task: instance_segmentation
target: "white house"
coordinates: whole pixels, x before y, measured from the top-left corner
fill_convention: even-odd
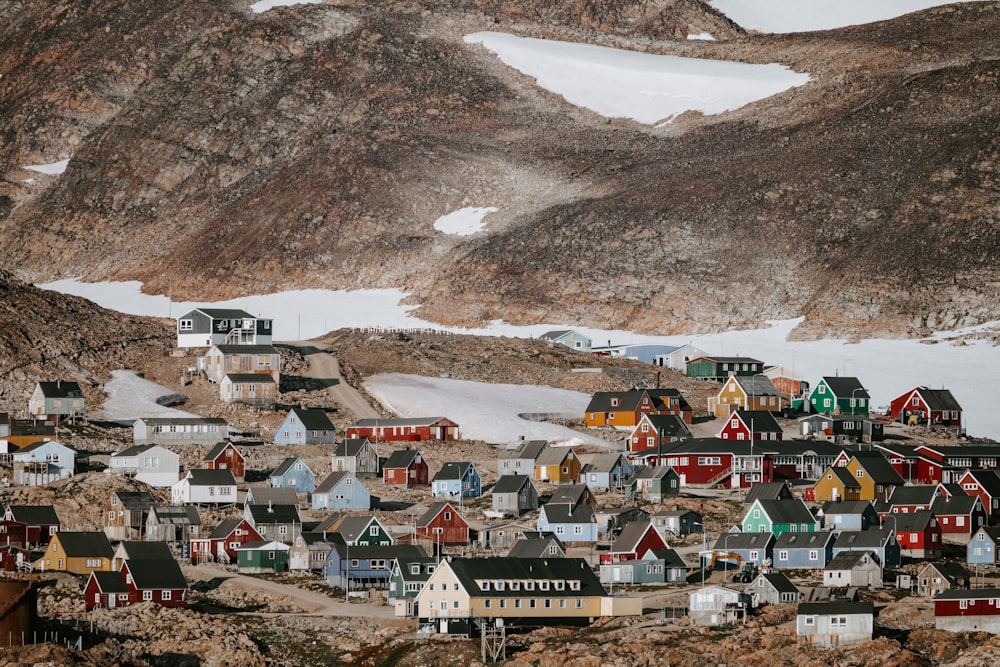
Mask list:
[[[863,643],[871,640],[874,628],[874,604],[870,602],[841,601],[801,603],[798,608],[796,625],[797,635],[806,643],[823,647],[832,647]]]
[[[740,604],[746,602],[747,597],[738,590],[725,586],[717,585],[697,589],[689,594],[689,617],[692,625],[723,625],[735,622],[745,615],[745,608]]]
[[[213,470],[207,469],[192,469],[187,471],[186,475],[171,487],[171,496],[173,504],[228,504],[235,503],[237,498],[236,481],[230,469]]]
[[[109,473],[134,478],[151,486],[164,488],[173,486],[178,480],[180,468],[179,456],[170,450],[160,446],[152,445],[137,445],[111,455],[109,462]]]
[[[15,483],[36,486],[43,485],[73,476],[75,469],[75,451],[55,440],[48,440],[27,445],[12,454],[14,479]]]
[[[272,343],[273,320],[257,317],[239,309],[197,308],[177,318],[177,348],[208,347],[218,344],[235,344],[268,345]]]

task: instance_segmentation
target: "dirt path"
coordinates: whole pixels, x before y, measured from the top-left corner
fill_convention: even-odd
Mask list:
[[[204,580],[221,579],[220,587],[239,587],[256,591],[264,591],[287,598],[303,610],[300,615],[355,617],[364,617],[386,619],[394,618],[394,610],[393,606],[362,603],[348,603],[336,600],[322,593],[306,590],[290,584],[286,584],[239,574],[226,569],[209,564],[202,564],[185,568],[185,575],[190,579],[200,579]],[[266,616],[269,611],[261,613]]]
[[[368,402],[362,394],[344,380],[340,372],[339,363],[336,356],[326,351],[327,347],[324,343],[312,341],[296,341],[287,344],[297,347],[300,352],[309,362],[309,368],[305,376],[321,381],[326,387],[327,393],[336,403],[349,412],[357,419],[372,418],[377,418],[381,416]]]

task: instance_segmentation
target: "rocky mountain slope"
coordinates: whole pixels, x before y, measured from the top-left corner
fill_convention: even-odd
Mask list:
[[[1000,277],[997,267],[1000,158],[998,74],[1000,3],[988,2],[942,7],[886,22],[818,33],[772,36],[747,33],[700,0],[551,3],[542,0],[372,3],[334,1],[251,14],[247,0],[79,3],[48,0],[0,4],[0,227],[11,266],[29,281],[81,274],[88,279],[138,279],[162,294],[171,280],[175,298],[207,299],[298,287],[403,287],[423,306],[419,315],[446,323],[473,323],[500,317],[513,322],[561,322],[663,333],[745,326],[770,318],[807,316],[797,335],[907,335],[995,319]],[[662,128],[602,118],[547,92],[462,36],[484,29],[662,53],[757,63],[780,62],[813,77],[807,85],[720,116],[689,114]],[[432,229],[435,218],[464,206],[498,206],[486,233],[448,237]],[[69,167],[58,177],[27,172],[22,167],[69,158]],[[688,42],[687,33],[712,32],[716,42]]]

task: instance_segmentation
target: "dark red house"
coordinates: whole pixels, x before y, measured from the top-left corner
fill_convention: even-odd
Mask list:
[[[235,518],[222,521],[218,526],[208,537],[191,539],[191,557],[193,562],[204,560],[228,563],[236,561],[237,556],[236,549],[249,542],[265,541],[258,531],[244,518]]]
[[[612,546],[609,552],[601,554],[600,559],[601,564],[607,564],[640,559],[644,557],[649,550],[667,549],[668,545],[659,532],[655,529],[650,521],[633,521],[626,525]]]
[[[125,607],[130,605],[129,590],[126,584],[124,575],[120,572],[93,571],[90,575],[84,589],[85,609],[90,611],[96,608],[109,608]]]
[[[156,560],[127,560],[122,563],[121,573],[125,578],[125,582],[129,592],[130,602],[135,603],[150,601],[165,607],[186,607],[187,583],[176,560],[172,559]]]
[[[406,486],[429,485],[429,469],[426,460],[418,450],[405,449],[393,452],[383,465],[383,482],[387,485],[401,485]]]
[[[679,475],[681,487],[711,487],[722,485],[733,488],[748,487],[755,483],[774,481],[774,447],[755,443],[751,441],[725,440],[718,438],[697,438],[679,443],[664,451],[658,458],[657,464],[672,466]]]
[[[783,439],[783,431],[771,413],[767,411],[751,410],[736,410],[727,417],[719,435],[723,440],[734,440],[779,441]]]
[[[373,443],[388,442],[425,441],[429,440],[446,441],[458,440],[460,436],[458,424],[444,417],[417,417],[419,418],[362,419],[347,427],[347,439],[367,437]]]
[[[992,470],[971,470],[966,472],[956,481],[966,494],[978,496],[987,514],[992,516],[1000,513],[1000,474]]]
[[[659,448],[666,451],[674,443],[691,438],[692,434],[682,417],[672,414],[643,414],[638,423],[632,431],[628,441],[628,451],[632,456],[653,453]]]
[[[984,588],[980,589],[954,589],[942,591],[934,599],[935,628],[952,632],[987,632],[995,634],[1000,633],[1000,605],[996,604],[996,600],[1000,599],[1000,588]]]
[[[430,538],[435,544],[448,545],[464,545],[469,543],[469,525],[455,508],[449,502],[438,502],[432,504],[429,508],[416,522],[416,535]]]
[[[31,564],[31,560],[29,552],[22,548],[11,544],[0,544],[0,571],[12,572],[19,571],[22,564],[26,566]]]
[[[207,453],[203,460],[204,467],[208,469],[229,469],[238,482],[245,480],[245,458],[242,454],[232,442],[225,441],[214,445],[211,450]]]
[[[5,545],[11,545],[23,548],[27,547],[27,525],[18,521],[6,520],[0,520],[0,544]]]
[[[60,530],[61,523],[52,505],[11,505],[6,508],[3,518],[4,521],[21,523],[25,525],[25,546],[32,545],[48,545],[53,535]]]
[[[920,483],[953,483],[962,477],[966,470],[974,469],[985,470],[1000,470],[1000,457],[996,445],[968,445],[960,447],[921,445],[914,448],[914,453],[917,457],[918,475]]]
[[[938,497],[930,508],[940,523],[943,541],[951,543],[968,544],[973,534],[986,525],[988,517],[978,496],[970,496],[956,495],[949,498]]]
[[[912,513],[891,515],[883,525],[894,530],[900,550],[902,556],[925,559],[940,558],[942,551],[942,538],[941,527],[937,519],[930,510],[919,510]]]
[[[890,406],[890,415],[894,420],[907,424],[961,428],[962,408],[948,389],[930,389],[926,387],[917,387],[891,400]]]

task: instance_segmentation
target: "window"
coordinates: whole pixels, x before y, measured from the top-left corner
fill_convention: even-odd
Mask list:
[[[488,599],[484,599],[484,608],[488,608],[487,609],[491,608],[491,606],[492,600]]]
[[[813,616],[805,616],[804,619],[804,624],[805,626],[809,626],[811,627],[815,625],[815,617]]]
[[[784,550],[780,551],[779,550],[778,559],[780,560],[787,561],[789,556],[788,551]]]
[[[963,599],[961,600],[960,601],[960,609],[967,609],[968,607],[968,600],[964,599]]]
[[[150,590],[143,590],[143,600],[146,601],[151,601],[152,599],[152,591]]]
[[[856,471],[856,477],[859,478],[864,478],[864,470],[860,469]]]
[[[809,560],[814,561],[818,560],[819,559],[818,554],[818,550],[810,550],[809,553]]]
[[[758,519],[760,518],[760,510],[758,509],[754,509],[753,512],[753,518]]]
[[[582,528],[584,528],[580,525],[575,525],[574,528],[574,534],[577,535],[582,535],[583,531]]]
[[[507,607],[507,600],[505,599],[500,599],[499,604],[500,608],[503,609]]]
[[[559,602],[559,608],[563,609],[566,608],[566,599],[560,599]]]
[[[846,616],[832,616],[830,619],[830,628],[845,628],[847,625],[847,620]]]
[[[193,319],[179,319],[179,331],[193,331]]]
[[[453,603],[453,608],[456,609],[459,607],[459,602],[458,600],[454,600]]]
[[[575,606],[578,610],[582,608],[582,599],[578,598],[575,601]]]
[[[536,604],[537,602],[535,598],[531,598],[530,600],[529,598],[529,608],[536,608]]]
[[[514,602],[514,608],[521,608],[521,599],[515,599]]]

